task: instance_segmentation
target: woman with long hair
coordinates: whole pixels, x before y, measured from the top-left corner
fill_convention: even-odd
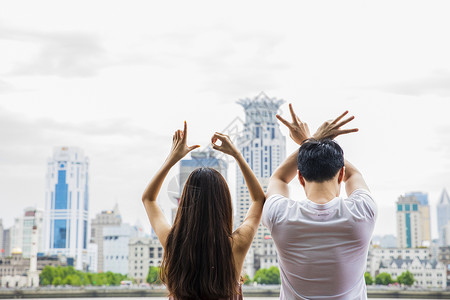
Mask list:
[[[200,299],[242,299],[240,278],[245,256],[256,233],[261,218],[265,195],[256,177],[241,154],[226,135],[215,133],[211,140],[213,149],[220,151],[233,157],[241,170],[249,190],[252,201],[246,217],[241,225],[233,232],[232,206],[230,192],[225,180],[219,172],[210,168],[200,168],[193,171],[188,178],[182,193],[173,226],[168,223],[156,200],[164,180],[171,168],[189,152],[199,147],[199,145],[187,146],[187,126],[185,121],[183,130],[178,130],[174,133],[172,148],[169,155],[159,170],[154,176],[144,192],[142,200],[151,224],[164,249],[164,255],[161,267],[161,278],[168,288],[171,299],[181,300]],[[221,142],[219,146],[217,141]]]

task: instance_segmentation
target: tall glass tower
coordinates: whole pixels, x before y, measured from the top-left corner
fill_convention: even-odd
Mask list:
[[[44,250],[48,255],[61,254],[75,259],[75,267],[80,270],[84,267],[83,263],[87,261],[87,252],[89,236],[88,221],[88,206],[89,202],[88,183],[88,172],[89,162],[82,150],[76,147],[58,147],[54,149],[53,157],[48,159],[46,180],[45,207],[44,219],[45,221],[45,237]]]
[[[269,98],[266,94],[262,93],[252,99],[243,99],[236,102],[244,108],[245,114],[244,130],[238,138],[236,144],[260,182],[265,192],[266,191],[269,179],[272,174],[285,158],[286,154],[286,141],[280,130],[279,125],[275,116],[279,108],[285,101],[274,98]],[[236,189],[237,193],[236,202],[235,227],[242,223],[245,217],[251,202],[251,199],[241,171],[237,167],[236,184]],[[252,245],[252,249],[255,255],[255,270],[262,266],[258,261],[258,256],[264,254],[264,249],[267,248],[267,243],[272,243],[269,230],[260,225]],[[276,265],[276,260],[272,262]]]

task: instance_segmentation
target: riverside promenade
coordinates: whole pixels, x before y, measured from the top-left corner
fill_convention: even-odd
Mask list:
[[[49,288],[45,287],[34,289],[18,289],[6,288],[0,289],[0,299],[37,298],[88,298],[101,297],[108,298],[145,297],[167,297],[167,290],[163,287],[90,287],[78,288],[73,287],[55,288]],[[382,289],[378,290],[374,289],[369,289],[368,294],[369,298],[379,298],[428,299],[450,299],[450,291],[418,290]],[[280,289],[278,285],[272,286],[244,286],[243,291],[244,297],[278,297]]]

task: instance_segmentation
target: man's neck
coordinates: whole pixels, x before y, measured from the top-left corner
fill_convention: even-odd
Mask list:
[[[320,204],[324,204],[339,196],[340,188],[339,183],[332,181],[327,181],[322,183],[312,182],[307,182],[305,186],[305,192],[308,199],[315,203]]]

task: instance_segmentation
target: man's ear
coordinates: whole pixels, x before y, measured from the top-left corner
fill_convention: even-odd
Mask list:
[[[345,167],[342,167],[339,172],[338,179],[338,184],[341,184],[344,178],[345,174]]]
[[[305,181],[299,170],[297,170],[298,174],[298,178],[300,182],[300,183],[304,188],[305,186]]]

